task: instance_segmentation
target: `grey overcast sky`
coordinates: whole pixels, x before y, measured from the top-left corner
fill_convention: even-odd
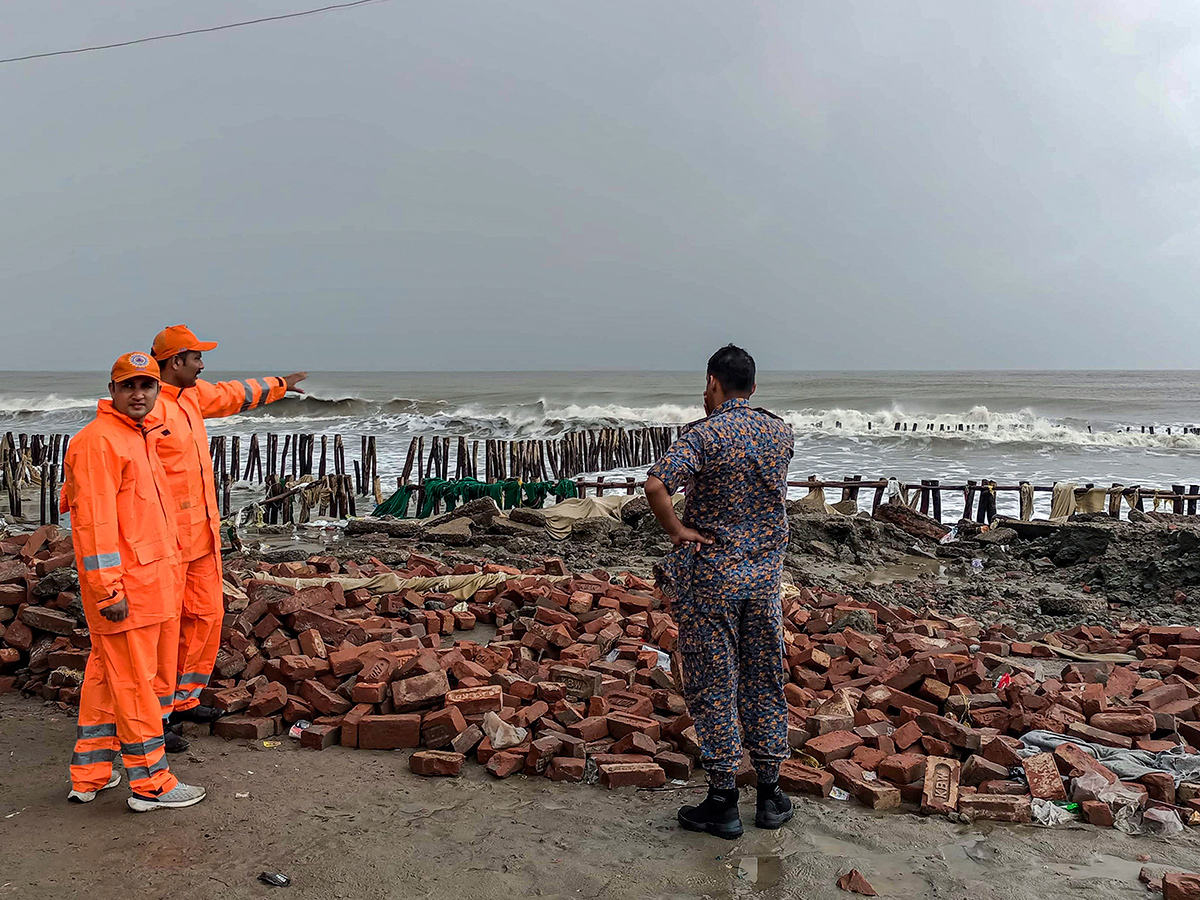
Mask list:
[[[1198,346],[1200,3],[1186,2],[737,2],[385,1],[358,9],[115,50],[1,66],[0,369],[105,368],[120,351],[146,347],[158,328],[181,321],[220,341],[220,368],[405,369],[691,369],[728,339],[749,347],[763,368],[1199,368]],[[313,0],[3,0],[0,57],[101,43],[303,9]]]

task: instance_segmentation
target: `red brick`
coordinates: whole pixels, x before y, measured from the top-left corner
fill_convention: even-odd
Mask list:
[[[310,680],[302,683],[299,690],[300,696],[317,710],[325,715],[339,715],[347,712],[351,709],[353,704],[343,697],[331,691],[319,682],[314,680]]]
[[[269,716],[283,709],[287,701],[287,692],[283,684],[277,683],[271,683],[256,691],[253,695],[247,710],[249,716],[260,717]]]
[[[1066,791],[1053,754],[1042,752],[1024,759],[1023,768],[1033,797],[1048,800],[1066,800]]]
[[[573,699],[586,699],[600,692],[602,677],[600,672],[568,666],[560,666],[551,667],[550,675],[553,680],[564,685],[568,696]]]
[[[1200,900],[1200,875],[1185,873],[1172,873],[1164,875],[1162,885],[1164,900]]]
[[[1085,741],[1122,749],[1131,749],[1133,745],[1133,738],[1090,726],[1072,722],[1067,728],[1066,733],[1071,736],[1080,738]]]
[[[581,738],[586,741],[596,741],[608,736],[609,728],[607,719],[599,717],[589,717],[567,726],[567,734]]]
[[[672,751],[664,751],[654,755],[654,761],[662,767],[668,778],[675,780],[686,781],[690,779],[694,770],[694,760],[688,755]]]
[[[215,722],[213,728],[213,734],[226,739],[243,739],[258,740],[270,737],[276,733],[274,720],[266,717],[254,717],[246,715],[233,715],[223,717]]]
[[[417,714],[391,714],[387,715],[366,715],[358,723],[358,748],[363,749],[386,750],[404,748],[415,748],[420,745],[421,733],[421,716]]]
[[[460,688],[447,692],[445,696],[445,706],[458,708],[464,716],[470,716],[481,715],[490,711],[499,712],[503,707],[503,688],[499,685],[488,685],[483,687],[465,688]]]
[[[629,715],[615,712],[609,714],[605,719],[608,729],[609,735],[615,739],[619,739],[632,732],[640,732],[657,741],[660,736],[660,726],[658,721],[646,717]]]
[[[392,683],[392,697],[394,706],[397,711],[404,712],[426,708],[436,704],[446,696],[450,689],[447,673],[440,669],[438,671],[409,677]]]
[[[618,754],[635,753],[649,756],[653,756],[657,750],[657,741],[640,732],[632,732],[616,741],[611,749],[611,753]]]
[[[789,759],[781,764],[779,785],[787,793],[798,793],[828,798],[835,782],[831,773],[804,765],[795,760]]]
[[[416,751],[409,757],[409,769],[415,774],[423,776],[456,776],[460,773],[466,758],[461,753],[432,750]]]
[[[447,707],[441,710],[427,714],[422,721],[421,731],[422,741],[426,748],[433,750],[440,750],[451,746],[455,737],[466,730],[467,724],[460,710],[455,707]]]
[[[991,761],[979,754],[973,754],[964,764],[961,775],[961,783],[968,786],[977,787],[984,782],[991,781],[1004,780],[1008,778],[1009,768]]]
[[[1078,777],[1086,772],[1095,772],[1101,775],[1110,783],[1115,783],[1120,779],[1094,757],[1076,745],[1070,742],[1059,745],[1053,752],[1058,768],[1061,774],[1069,778]]]
[[[1091,800],[1081,803],[1081,810],[1085,820],[1090,824],[1100,827],[1112,827],[1114,823],[1114,814],[1112,809],[1105,801]]]
[[[939,757],[929,757],[926,763],[925,775],[921,806],[923,811],[933,813],[948,813],[956,809],[959,801],[959,785],[961,774],[961,764],[957,760]]]
[[[977,792],[981,794],[1028,796],[1028,787],[1024,782],[1005,780],[984,781],[978,787]]]
[[[1109,711],[1097,713],[1090,718],[1088,723],[1091,727],[1120,735],[1133,736],[1149,735],[1155,731],[1156,723],[1153,714],[1147,713],[1117,711],[1110,709]]]
[[[866,896],[877,896],[875,889],[858,870],[853,869],[839,877],[836,883],[838,888],[844,891]]]
[[[1176,801],[1176,792],[1174,779],[1171,774],[1163,772],[1152,772],[1142,776],[1137,781],[1144,786],[1150,799],[1163,803],[1174,805]]]
[[[655,763],[608,763],[599,767],[601,783],[611,789],[620,787],[631,786],[642,788],[654,788],[663,786],[666,782],[666,776],[662,767]]]
[[[1028,824],[1032,822],[1032,811],[1030,798],[1006,795],[988,795],[976,793],[960,796],[958,804],[958,811],[969,820],[985,819]]]
[[[571,757],[554,757],[550,762],[546,770],[546,775],[551,781],[560,782],[579,782],[583,780],[586,763],[585,759],[579,759]]]
[[[341,726],[334,725],[312,724],[301,733],[300,741],[301,747],[317,750],[324,750],[339,743]]]
[[[506,778],[521,771],[525,765],[525,754],[509,751],[500,751],[491,756],[486,763],[486,768],[489,773],[498,778]]]
[[[920,727],[914,721],[910,721],[899,727],[891,736],[898,750],[904,751],[920,741],[922,734]]]
[[[805,746],[805,752],[811,756],[819,763],[824,766],[828,766],[833,761],[849,758],[858,747],[862,746],[863,740],[851,731],[838,731],[816,737],[809,740]]]
[[[927,757],[922,754],[914,753],[905,753],[889,756],[880,762],[876,771],[879,776],[895,784],[901,785],[908,784],[924,777],[926,766]]]
[[[345,747],[358,747],[358,727],[362,719],[372,712],[372,706],[365,704],[357,704],[342,719],[341,745]]]

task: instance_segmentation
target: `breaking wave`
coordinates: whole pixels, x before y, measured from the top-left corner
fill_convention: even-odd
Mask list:
[[[638,428],[655,425],[682,425],[703,417],[700,405],[664,403],[642,406],[624,403],[571,404],[538,399],[523,403],[501,402],[493,406],[481,401],[459,403],[398,397],[382,401],[352,396],[309,396],[289,397],[269,406],[227,419],[210,421],[211,431],[334,431],[410,435],[439,433],[481,438],[550,438],[571,431],[613,427]],[[1152,434],[1140,424],[1096,423],[1080,419],[1046,417],[1029,408],[1014,412],[993,411],[977,405],[958,412],[922,413],[895,407],[870,411],[848,408],[773,409],[794,428],[798,440],[844,439],[904,445],[915,444],[931,446],[961,442],[977,445],[1070,446],[1200,451],[1200,437],[1189,423],[1156,425]],[[74,430],[91,419],[96,400],[49,395],[38,399],[0,395],[0,427],[27,430]]]

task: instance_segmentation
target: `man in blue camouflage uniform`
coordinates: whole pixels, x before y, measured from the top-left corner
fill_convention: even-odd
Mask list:
[[[704,400],[707,417],[690,428],[649,471],[645,493],[655,514],[676,547],[662,570],[675,596],[674,614],[678,625],[685,698],[698,735],[709,780],[709,795],[700,805],[680,808],[677,818],[683,827],[731,839],[743,834],[735,777],[746,746],[758,775],[756,826],[777,829],[793,816],[791,800],[778,788],[779,767],[788,754],[782,614],[780,595],[783,561],[789,535],[785,504],[787,469],[793,454],[792,428],[771,413],[750,407],[749,398],[756,388],[754,359],[745,351],[729,344],[709,359]],[[682,523],[677,516],[670,495],[683,487],[687,499]]]

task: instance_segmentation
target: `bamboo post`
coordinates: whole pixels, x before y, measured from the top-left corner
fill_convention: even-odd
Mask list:
[[[970,521],[973,517],[974,495],[976,488],[976,481],[968,479],[966,488],[964,492],[964,507],[963,518]]]
[[[940,480],[935,479],[930,481],[933,507],[933,515],[936,521],[942,522],[942,509],[940,484]]]
[[[930,493],[928,480],[922,479],[920,491],[920,512],[924,515],[928,515],[930,510]]]
[[[1184,501],[1181,496],[1185,493],[1185,486],[1177,484],[1171,486],[1172,492],[1177,495],[1173,502],[1173,513],[1181,515],[1184,513]]]

